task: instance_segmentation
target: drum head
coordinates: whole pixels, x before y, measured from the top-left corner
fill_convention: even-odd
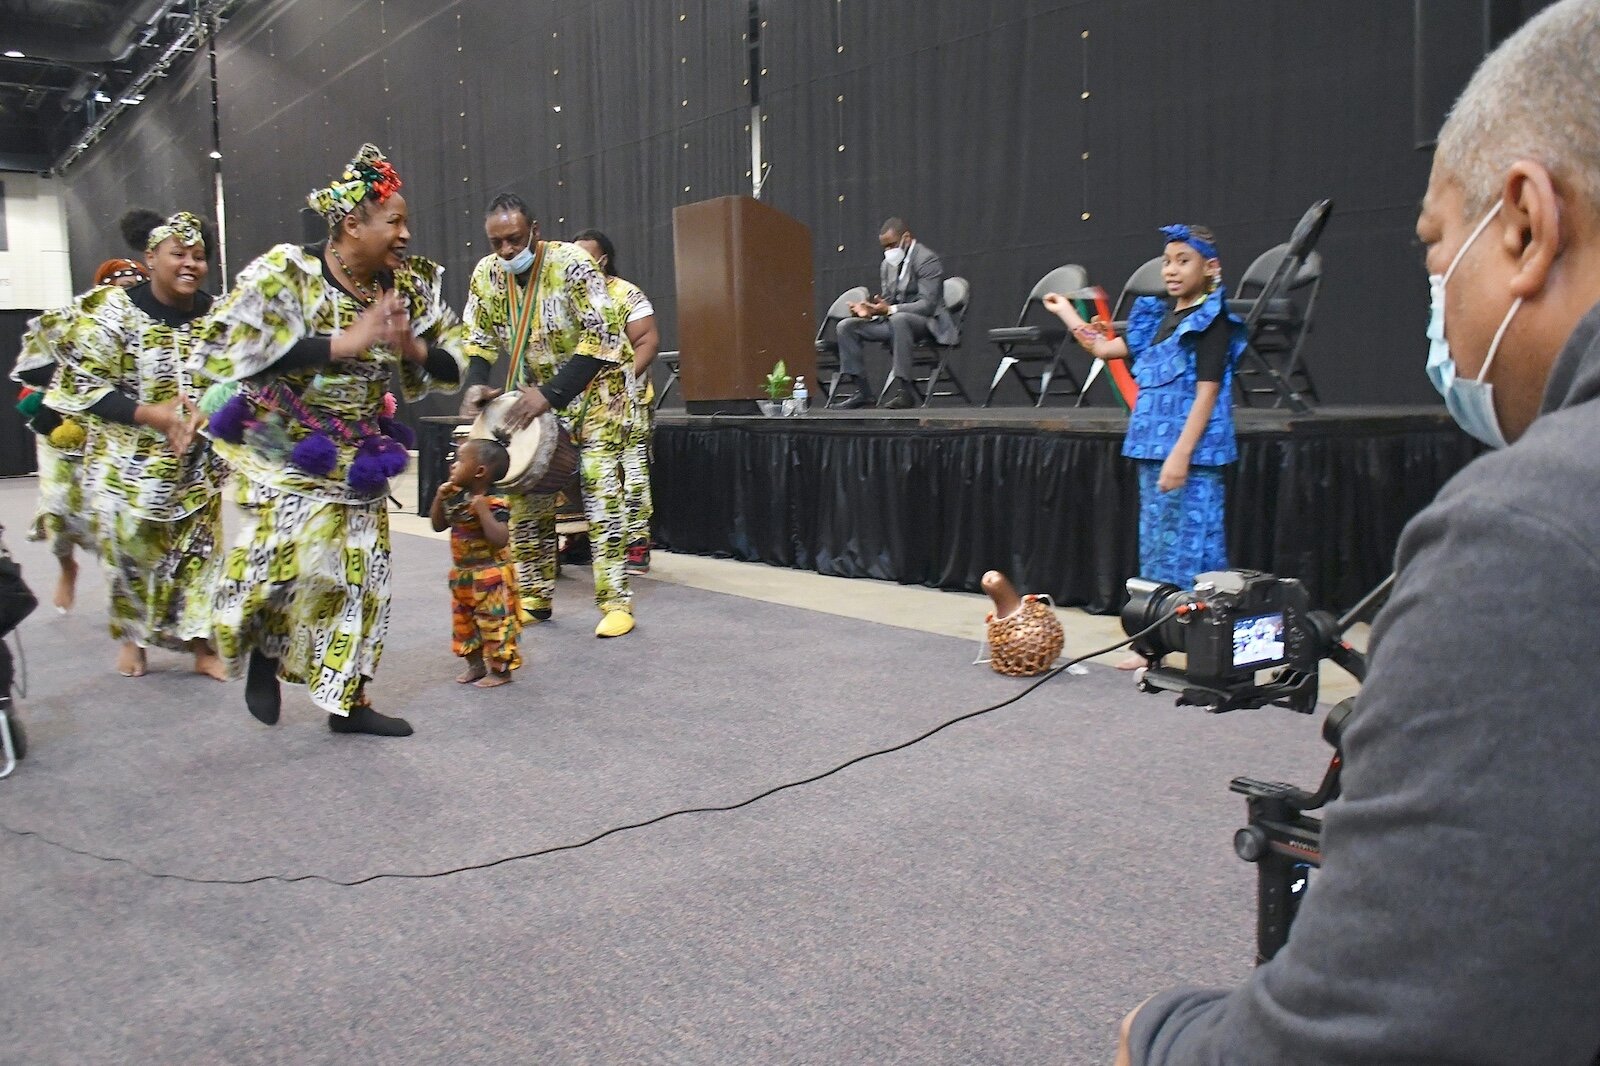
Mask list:
[[[517,392],[509,392],[488,403],[467,433],[468,439],[495,439],[506,447],[510,461],[506,477],[497,482],[497,486],[519,491],[528,491],[528,487],[539,480],[549,466],[558,442],[559,424],[554,412],[546,412],[534,419],[530,425],[517,432],[506,431],[503,424],[518,399]]]

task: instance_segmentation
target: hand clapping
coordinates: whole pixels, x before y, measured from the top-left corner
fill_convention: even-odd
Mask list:
[[[135,414],[135,421],[162,433],[170,450],[177,456],[184,456],[189,450],[199,429],[203,427],[206,420],[194,403],[181,395],[159,404],[140,405]]]
[[[377,346],[387,347],[411,361],[420,363],[426,359],[426,345],[412,334],[408,310],[402,297],[392,289],[384,292],[362,311],[350,328],[335,337],[331,349],[333,361],[351,361],[361,358],[366,351]]]

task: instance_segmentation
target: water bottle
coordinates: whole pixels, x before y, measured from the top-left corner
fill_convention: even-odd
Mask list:
[[[808,393],[803,376],[798,376],[795,381],[792,394],[794,413],[798,415],[806,413],[808,404]]]

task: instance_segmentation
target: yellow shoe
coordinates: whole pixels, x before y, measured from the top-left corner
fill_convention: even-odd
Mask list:
[[[596,636],[602,638],[616,637],[624,635],[632,631],[635,624],[633,617],[630,612],[618,608],[606,611],[595,631]]]

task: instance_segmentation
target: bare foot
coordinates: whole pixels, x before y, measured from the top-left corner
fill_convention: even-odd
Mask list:
[[[145,675],[147,666],[145,650],[135,643],[131,642],[126,642],[122,644],[117,663],[117,670],[124,677],[140,677]]]
[[[456,679],[457,683],[466,684],[475,682],[485,677],[487,670],[481,657],[474,656],[467,659],[467,667]]]
[[[203,641],[196,641],[194,645],[194,672],[224,682],[229,680],[228,672],[225,664],[209,644]]]
[[[475,687],[486,688],[498,687],[512,682],[512,677],[510,671],[493,671],[475,682]]]
[[[1131,653],[1129,656],[1115,664],[1115,668],[1119,670],[1130,671],[1148,666],[1148,662],[1145,657],[1136,653]]]
[[[53,604],[59,612],[64,614],[71,610],[75,601],[75,584],[78,573],[78,564],[71,556],[59,559],[60,573],[53,600]]]

